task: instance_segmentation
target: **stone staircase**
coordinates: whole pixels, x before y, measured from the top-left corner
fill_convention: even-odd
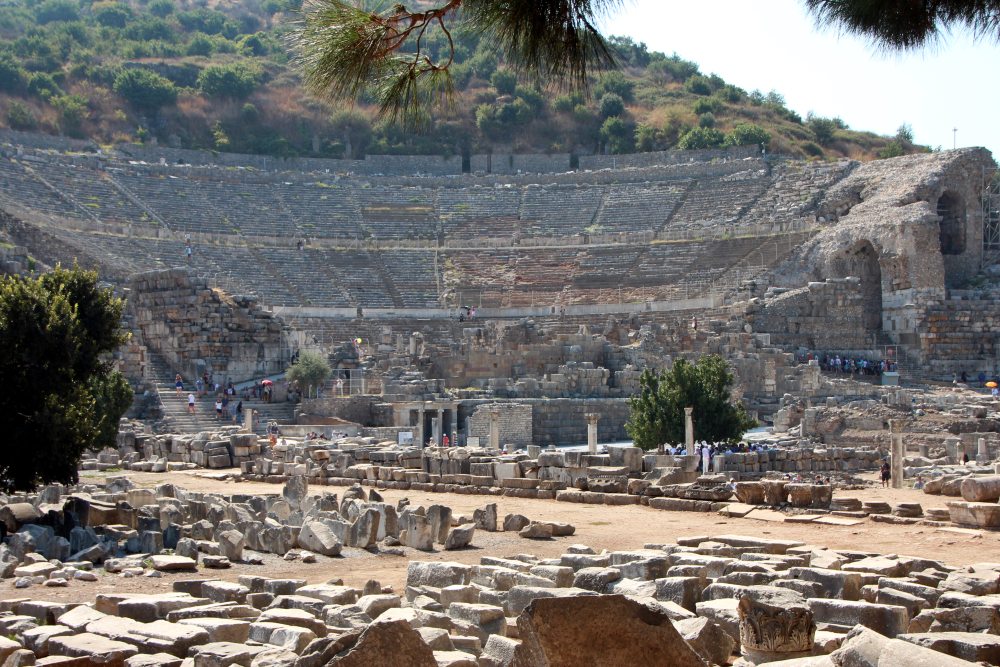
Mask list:
[[[170,430],[180,433],[191,433],[218,428],[219,422],[215,420],[214,399],[208,395],[198,398],[196,405],[196,413],[192,415],[187,410],[187,396],[189,392],[195,391],[194,380],[190,378],[184,378],[184,391],[178,396],[175,391],[174,382],[175,372],[161,355],[149,349],[147,356],[147,374],[154,385],[158,394],[164,419],[170,425]]]

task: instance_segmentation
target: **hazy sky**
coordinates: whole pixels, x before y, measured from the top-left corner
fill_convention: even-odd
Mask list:
[[[804,10],[802,0],[699,0],[690,3],[671,0],[625,0],[625,5],[603,23],[604,34],[626,35],[656,51],[674,54],[697,63],[704,74],[714,73],[745,90],[777,91],[784,96],[787,106],[805,117],[809,110],[826,117],[840,116],[851,128],[892,135],[903,122],[911,125],[916,143],[952,148],[954,127],[957,146],[986,146],[1000,159],[1000,88],[993,68],[1000,64],[1000,48],[992,41],[977,40],[961,33],[949,35],[939,45],[918,52],[883,54],[862,40],[827,29],[820,30]]]

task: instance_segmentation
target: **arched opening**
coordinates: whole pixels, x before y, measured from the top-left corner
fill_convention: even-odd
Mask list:
[[[869,241],[862,241],[848,250],[837,268],[842,272],[842,277],[854,276],[860,279],[862,302],[862,324],[866,332],[877,332],[882,330],[882,274],[877,252]]]
[[[940,247],[943,255],[955,255],[962,254],[965,250],[965,222],[964,207],[959,197],[951,192],[944,192],[938,200],[937,205],[937,213],[940,217]]]

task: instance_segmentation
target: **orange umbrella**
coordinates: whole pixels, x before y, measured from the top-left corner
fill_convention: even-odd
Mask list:
[[[990,381],[985,384],[986,387],[994,388],[998,386],[998,383],[994,381]]]

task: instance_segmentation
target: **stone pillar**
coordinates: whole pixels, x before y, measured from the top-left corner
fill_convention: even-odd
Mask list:
[[[990,462],[986,439],[980,436],[977,441],[977,453],[976,460],[977,464],[984,465],[988,464]]]
[[[588,453],[593,454],[597,453],[598,430],[597,428],[600,415],[597,413],[585,413],[585,417],[587,422],[587,431]]]
[[[254,420],[257,412],[252,408],[246,408],[244,411],[244,421],[241,431],[250,433],[254,432]]]
[[[442,442],[442,428],[443,420],[440,409],[436,409],[436,416],[432,418],[432,446],[441,446]]]
[[[889,420],[891,447],[891,487],[898,489],[903,488],[903,468],[904,450],[902,433],[898,433],[899,425],[898,420]]]
[[[490,406],[489,411],[489,447],[492,449],[500,449],[500,435],[499,420],[501,411],[499,406]]]
[[[418,410],[417,424],[415,430],[415,437],[418,441],[418,445],[422,450],[426,445],[425,422],[425,411],[423,407],[419,407]]]
[[[688,454],[694,454],[694,436],[693,413],[693,407],[684,407],[685,417],[685,444]]]

